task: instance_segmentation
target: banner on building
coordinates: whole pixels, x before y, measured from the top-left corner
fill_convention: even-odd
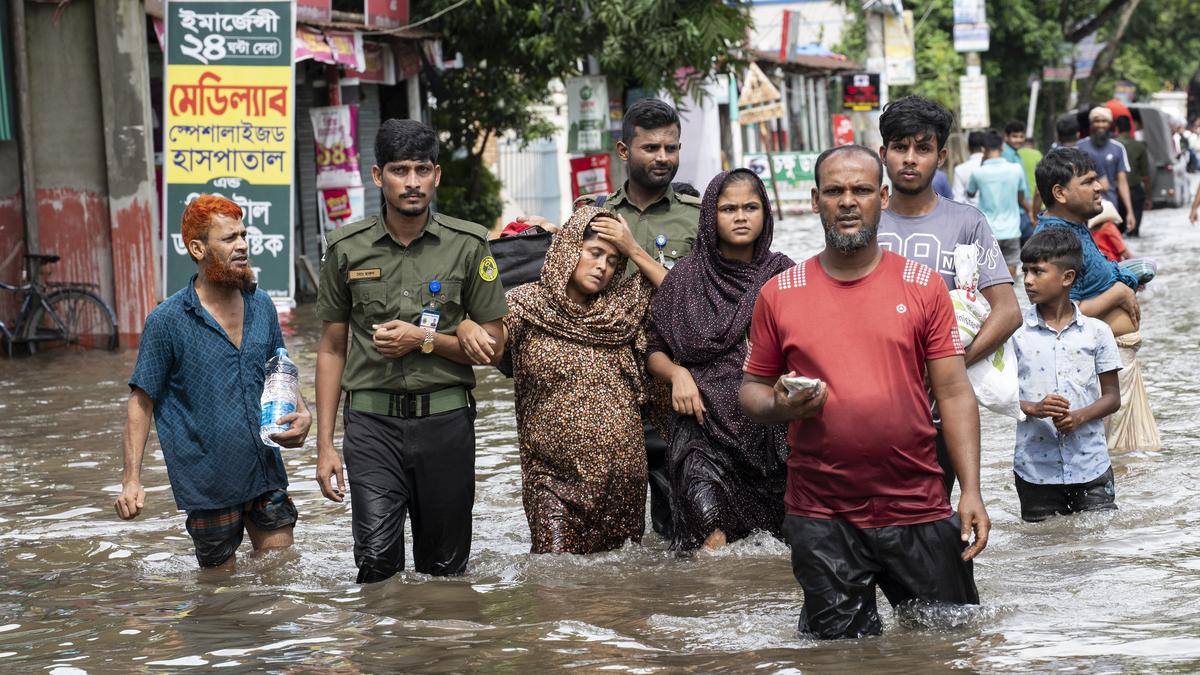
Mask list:
[[[296,7],[296,17],[297,21],[308,21],[322,23],[327,23],[331,21],[332,17],[332,0],[297,0]]]
[[[811,201],[811,190],[816,187],[814,169],[819,153],[781,152],[771,154],[774,164],[774,179],[777,184],[779,199],[785,201]],[[763,182],[769,194],[773,191],[772,176],[768,162],[768,155],[760,153],[749,153],[744,155],[745,166],[755,172]]]
[[[960,124],[963,129],[983,129],[990,127],[989,103],[987,85],[987,77],[983,75],[976,76],[960,76]]]
[[[359,166],[359,151],[357,147],[357,104],[346,105],[311,108],[310,115],[314,136],[316,163],[316,185],[317,189],[363,186]]]
[[[606,131],[608,127],[609,103],[606,80],[605,76],[582,76],[569,78],[566,83],[568,106],[568,153],[583,154],[606,150]]]
[[[298,62],[308,59],[312,59],[318,62],[335,65],[336,61],[331,48],[320,31],[304,26],[297,26],[294,50],[294,61]]]
[[[380,42],[364,41],[363,49],[364,57],[364,68],[360,71],[346,73],[350,76],[357,77],[362,83],[376,83],[388,86],[393,86],[397,83],[394,53],[390,46]]]
[[[832,133],[835,147],[853,144],[855,141],[855,132],[853,127],[853,123],[849,115],[843,114],[833,114],[831,120]]]
[[[904,86],[916,84],[916,73],[913,32],[913,13],[907,10],[900,16],[884,14],[884,44],[886,77],[889,85]]]
[[[987,52],[990,47],[990,33],[986,15],[985,0],[953,0],[953,13],[954,17],[953,30],[954,47],[956,52]]]
[[[878,110],[880,106],[880,77],[878,73],[853,73],[843,77],[843,108],[855,111],[863,111]]]
[[[356,32],[325,31],[324,35],[327,43],[331,49],[335,64],[345,66],[348,70],[357,71],[365,69],[365,57],[363,51],[363,44],[362,33]]]
[[[365,187],[347,187],[345,188],[331,188],[318,191],[320,201],[319,210],[322,232],[327,232],[347,224],[361,220],[366,217],[365,206]]]
[[[230,1],[170,0],[165,9],[164,156],[164,221],[166,230],[163,272],[167,294],[184,287],[196,269],[179,230],[183,211],[194,198],[205,193],[220,194],[241,205],[252,264],[260,288],[278,300],[291,301],[294,287],[293,248],[294,93],[293,48],[294,23],[293,2],[274,0]]]
[[[570,160],[572,199],[591,194],[602,193],[607,194],[611,192],[610,155],[606,154],[596,154]]]
[[[364,13],[364,23],[374,28],[388,29],[401,28],[408,24],[409,0],[365,0]]]

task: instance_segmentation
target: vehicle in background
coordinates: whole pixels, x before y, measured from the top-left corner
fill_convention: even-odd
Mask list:
[[[1176,143],[1171,126],[1171,118],[1166,112],[1152,105],[1136,103],[1128,106],[1138,138],[1146,144],[1148,159],[1152,170],[1150,199],[1156,207],[1186,207],[1190,193],[1187,170],[1187,156]],[[1087,137],[1090,130],[1087,117],[1091,107],[1082,107],[1063,116],[1074,116],[1079,124],[1081,138]]]

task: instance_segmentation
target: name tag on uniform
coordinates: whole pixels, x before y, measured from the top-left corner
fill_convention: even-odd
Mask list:
[[[349,270],[348,279],[350,281],[377,280],[381,279],[381,268],[370,268],[366,269]]]

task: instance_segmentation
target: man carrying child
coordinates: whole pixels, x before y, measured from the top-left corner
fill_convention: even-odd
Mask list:
[[[1063,227],[1038,231],[1021,250],[1025,290],[1031,303],[1021,328],[1014,334],[1022,411],[1029,417],[1018,424],[1014,469],[1022,519],[1033,523],[1060,514],[1116,508],[1113,474],[1108,454],[1103,418],[1117,411],[1120,405],[1118,374],[1121,364],[1112,330],[1104,322],[1084,315],[1070,297],[1083,265],[1082,247],[1074,234]]]

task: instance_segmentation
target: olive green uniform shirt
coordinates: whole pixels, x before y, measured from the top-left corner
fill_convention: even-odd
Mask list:
[[[396,359],[385,357],[374,348],[372,325],[396,319],[417,325],[424,305],[434,302],[440,312],[437,333],[453,335],[459,323],[468,316],[479,324],[503,318],[508,313],[503,288],[498,279],[498,270],[487,243],[487,231],[480,225],[433,213],[422,233],[406,247],[395,241],[380,216],[349,224],[327,235],[328,247],[322,261],[316,313],[321,320],[349,324],[349,349],[341,384],[344,391],[383,390],[401,393],[426,393],[454,386],[474,387],[473,367],[416,350]],[[435,295],[430,290],[430,281],[439,280],[442,289]]]
[[[673,267],[678,259],[691,253],[697,233],[701,200],[686,194],[677,193],[669,186],[663,197],[641,210],[627,199],[625,184],[608,196],[602,207],[619,214],[625,218],[636,241],[652,258],[658,259],[659,249],[655,242],[659,235],[665,236],[666,241],[662,249],[663,260],[668,268]],[[574,208],[595,205],[595,196],[585,196],[576,200]],[[631,264],[626,267],[626,276],[632,275],[638,268]]]

